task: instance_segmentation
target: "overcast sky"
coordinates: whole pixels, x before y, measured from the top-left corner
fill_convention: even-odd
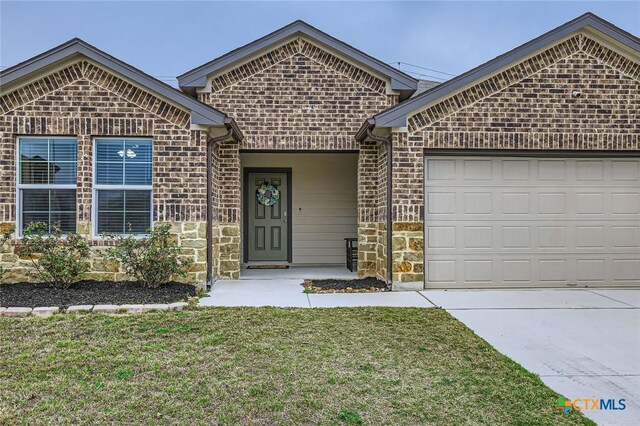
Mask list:
[[[476,66],[584,13],[590,11],[636,35],[640,35],[640,1],[502,2],[399,2],[395,1],[365,2],[216,2],[210,1],[188,2],[115,1],[109,2],[15,2],[0,0],[0,67],[6,68],[73,38],[78,37],[146,72],[174,85],[173,77],[248,43],[297,19],[301,19],[343,41],[385,62],[403,62],[399,69],[412,72],[418,77],[445,80]],[[405,65],[411,64],[448,73],[444,74]]]

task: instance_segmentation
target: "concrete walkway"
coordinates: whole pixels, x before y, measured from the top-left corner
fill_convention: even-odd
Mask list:
[[[625,411],[584,411],[585,415],[599,423],[608,425],[640,424],[640,290],[573,290],[487,291],[426,291],[420,292],[435,304],[445,309],[497,349],[540,377],[549,387],[571,399],[588,398],[626,400]]]
[[[258,279],[226,280],[216,282],[207,297],[200,299],[199,306],[241,306],[260,307],[264,306],[310,308],[315,307],[352,307],[375,306],[402,307],[433,307],[434,305],[418,292],[353,293],[349,294],[303,294],[302,279],[290,279]]]

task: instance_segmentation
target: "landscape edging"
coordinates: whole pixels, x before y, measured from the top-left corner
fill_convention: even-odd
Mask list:
[[[167,304],[135,304],[113,305],[74,305],[64,309],[57,307],[37,307],[33,308],[25,307],[0,307],[0,316],[15,318],[24,318],[30,316],[41,317],[46,318],[58,313],[69,314],[89,313],[92,312],[108,314],[122,314],[140,313],[156,311],[181,311],[188,306],[188,302],[175,302]]]

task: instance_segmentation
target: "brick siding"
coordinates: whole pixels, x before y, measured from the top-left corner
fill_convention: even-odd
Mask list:
[[[0,213],[0,222],[12,223],[16,221],[15,191],[16,179],[16,137],[29,135],[50,136],[64,135],[76,137],[78,150],[77,223],[79,233],[90,234],[91,224],[93,164],[92,139],[97,136],[120,137],[148,137],[153,139],[153,221],[171,223],[179,241],[184,240],[185,254],[193,256],[194,264],[189,278],[190,282],[203,282],[206,272],[204,230],[206,218],[206,132],[190,130],[190,114],[177,108],[86,61],[81,61],[0,97]],[[117,271],[101,268],[102,263],[96,262],[93,278],[112,279]],[[19,262],[13,272],[15,279],[25,279],[19,260],[9,253],[3,257]],[[103,240],[93,240],[91,245],[105,245]]]
[[[397,231],[394,223],[394,237],[399,251],[409,243],[409,238],[422,238],[417,235],[411,236],[410,223],[422,222],[424,213],[423,163],[425,148],[465,149],[589,150],[640,150],[640,65],[608,49],[585,35],[578,34],[498,74],[432,106],[409,118],[408,133],[393,133],[394,151],[393,214],[394,222],[399,222]],[[407,252],[394,258],[394,281],[407,281],[422,280],[422,264],[406,258],[406,254],[414,260],[413,254]],[[580,90],[581,98],[572,97],[572,90]]]
[[[266,149],[283,150],[302,149],[325,150],[358,150],[354,136],[364,120],[376,113],[398,102],[397,95],[386,95],[386,82],[301,39],[296,39],[245,64],[212,79],[212,92],[199,94],[200,99],[235,118],[246,136],[239,149]]]

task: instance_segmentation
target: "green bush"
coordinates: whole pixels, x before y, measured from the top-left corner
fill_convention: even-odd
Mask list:
[[[155,288],[170,280],[172,276],[185,276],[191,261],[180,257],[181,250],[169,232],[170,228],[169,224],[158,224],[153,228],[148,230],[148,235],[144,236],[133,235],[123,236],[108,235],[106,236],[115,240],[115,246],[106,250],[103,256],[108,260],[114,260],[120,262],[125,272],[148,287]]]
[[[0,228],[0,252],[5,243],[9,240],[11,236],[15,229],[13,225],[6,224],[2,224],[4,225]],[[0,267],[0,281],[4,275],[5,271],[1,264]]]
[[[53,286],[65,289],[78,280],[89,268],[88,260],[90,255],[90,249],[86,237],[73,233],[63,234],[58,224],[53,225],[50,234],[48,230],[48,225],[43,222],[32,222],[25,230],[19,249],[22,256],[26,256],[30,258],[35,271],[36,278]]]

